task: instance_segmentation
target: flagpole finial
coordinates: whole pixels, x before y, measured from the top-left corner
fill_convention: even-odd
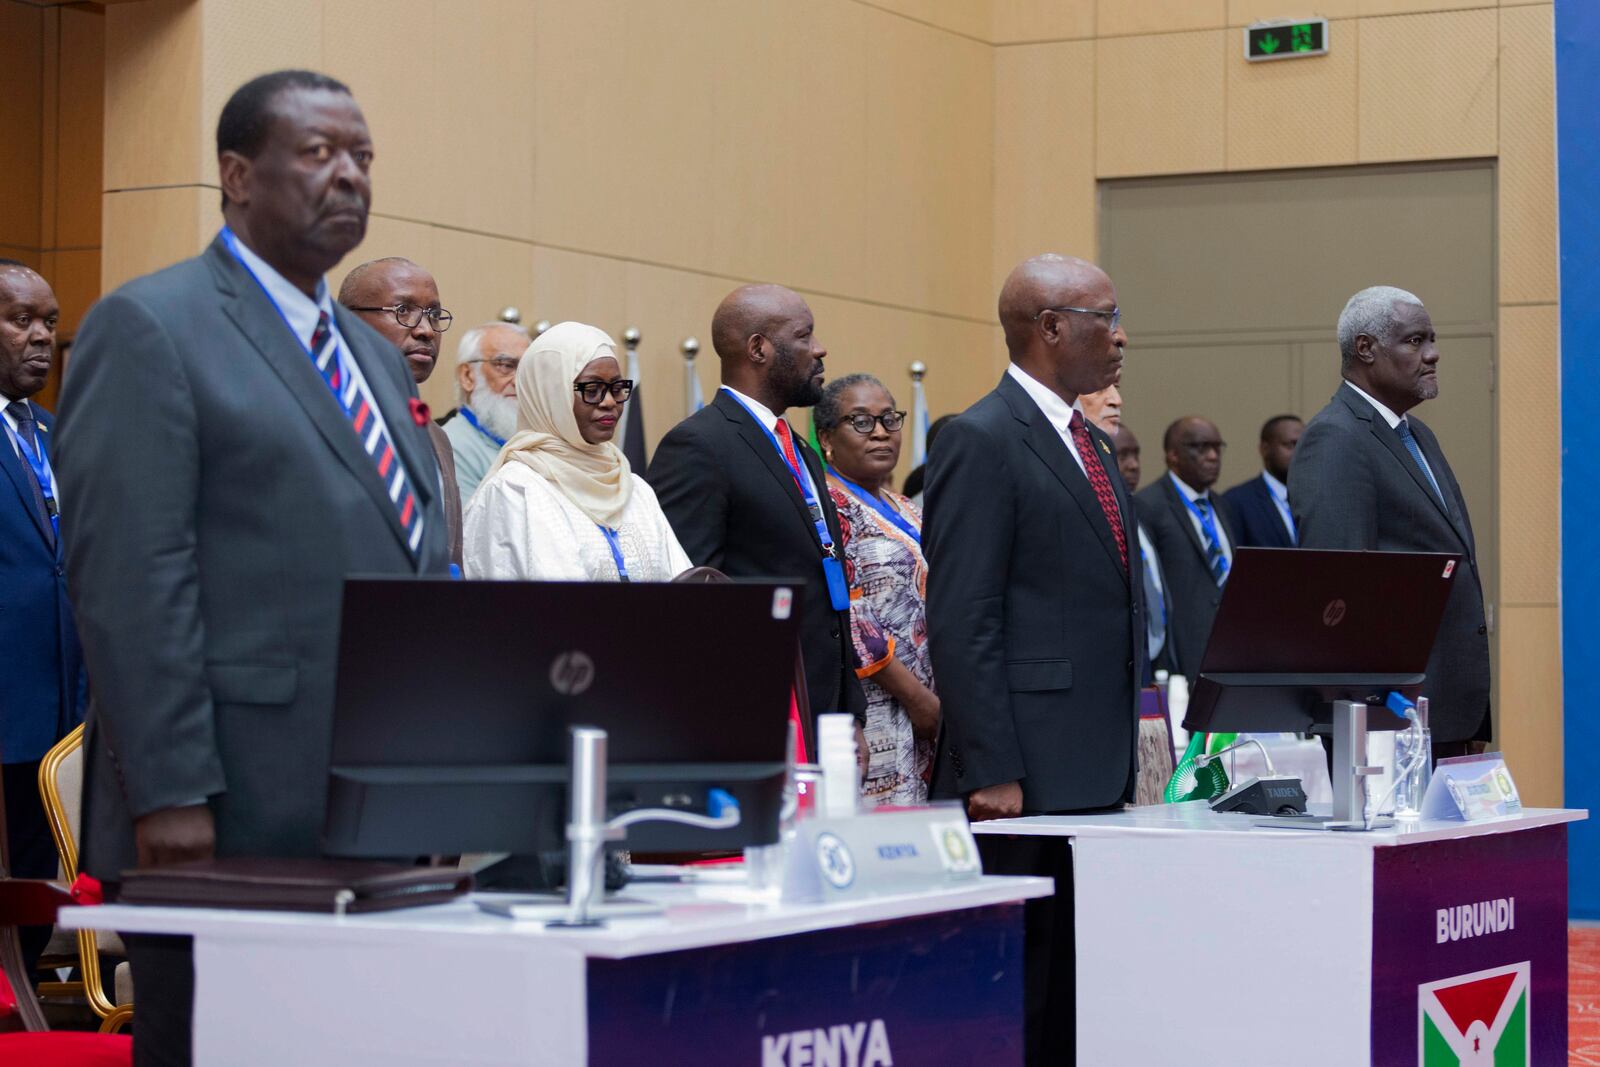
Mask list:
[[[520,324],[521,320],[521,312],[516,306],[507,306],[502,308],[499,314],[500,321],[511,324]]]
[[[927,366],[922,360],[915,360],[909,366],[909,372],[913,381],[921,381],[927,373]]]
[[[641,339],[641,332],[635,327],[628,327],[623,333],[623,339],[626,346],[630,351],[637,348]]]
[[[533,337],[538,337],[551,328],[553,324],[547,319],[540,319],[534,326],[532,332]]]
[[[692,363],[695,359],[700,349],[700,344],[697,339],[691,336],[687,338],[681,343],[680,348],[683,355],[686,360]]]

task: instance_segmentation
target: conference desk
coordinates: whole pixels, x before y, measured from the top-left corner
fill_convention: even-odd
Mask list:
[[[1467,1063],[1554,1065],[1566,1063],[1567,823],[1588,817],[1585,811],[1540,808],[1479,823],[1422,820],[1364,833],[1260,828],[1252,816],[1213,814],[1203,800],[1086,816],[1040,816],[974,824],[976,833],[1068,836],[1074,851],[1078,1062],[1083,1064],[1294,1065],[1298,1067]]]
[[[817,905],[756,900],[724,873],[704,873],[691,882],[635,882],[626,893],[664,905],[664,915],[615,920],[600,928],[562,929],[485,914],[469,899],[427,907],[355,916],[117,905],[62,909],[61,926],[194,936],[196,973],[195,1062],[199,1065],[426,1065],[731,1064],[1020,1064],[1022,1060],[1022,901],[1054,891],[1048,878],[993,877],[917,893]]]

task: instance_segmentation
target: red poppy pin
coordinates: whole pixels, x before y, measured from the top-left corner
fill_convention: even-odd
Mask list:
[[[427,404],[418,398],[409,398],[410,411],[414,422],[420,426],[425,426],[430,419],[430,410]]]

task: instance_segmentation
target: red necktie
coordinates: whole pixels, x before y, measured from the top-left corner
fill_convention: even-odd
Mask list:
[[[1072,436],[1089,481],[1113,534],[1125,572],[1128,567],[1128,554],[1126,536],[1119,507],[1106,471],[1097,454],[1081,412],[1074,409],[1070,424]]]
[[[782,450],[803,496],[806,490],[800,473],[802,468],[796,451],[794,447],[790,428],[784,418],[778,418],[774,432],[780,443]]]

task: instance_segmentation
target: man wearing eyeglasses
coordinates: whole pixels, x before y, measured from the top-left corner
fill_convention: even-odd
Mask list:
[[[1203,417],[1187,416],[1170,423],[1162,440],[1168,474],[1137,494],[1135,499],[1142,528],[1146,530],[1161,561],[1169,593],[1168,659],[1186,678],[1195,679],[1232,561],[1236,538],[1230,508],[1211,489],[1219,477],[1225,444],[1216,425]]]
[[[465,507],[489,470],[505,443],[517,430],[516,372],[521,359],[532,339],[521,326],[495,321],[474,328],[463,334],[458,348],[456,376],[460,406],[456,416],[445,423],[443,428],[453,447],[460,498]]]
[[[437,362],[443,332],[449,328],[453,316],[441,307],[436,281],[430,273],[411,261],[398,256],[362,263],[346,275],[338,295],[339,302],[352,311],[398,349],[404,357],[413,380],[420,387],[431,375]],[[462,508],[450,439],[431,419],[424,424],[439,465],[442,496],[448,530],[450,559],[458,569],[462,563]]]
[[[1012,271],[1001,290],[998,310],[1010,361],[996,388],[949,424],[929,457],[923,544],[928,564],[928,633],[944,722],[933,765],[932,797],[963,800],[972,820],[1107,809],[1134,799],[1138,691],[1144,656],[1141,565],[1131,501],[1118,473],[1112,439],[1085,417],[1083,398],[1117,384],[1126,343],[1113,283],[1099,267],[1081,260],[1048,254],[1025,261]],[[986,872],[1053,876],[1057,894],[1025,905],[1026,1062],[1057,1065],[1074,1062],[1074,930],[1071,854],[1063,838],[982,836],[978,841]]]

